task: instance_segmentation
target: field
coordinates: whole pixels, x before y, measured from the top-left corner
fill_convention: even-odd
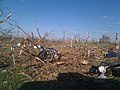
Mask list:
[[[1,44],[0,51],[0,90],[120,90],[120,78],[118,77],[109,76],[105,79],[98,79],[98,76],[92,75],[91,76],[88,72],[92,65],[98,66],[100,63],[104,61],[110,63],[119,61],[119,58],[106,58],[104,57],[104,53],[110,50],[120,52],[120,49],[116,50],[115,47],[114,43],[105,44],[95,43],[90,42],[87,46],[83,43],[79,42],[77,44],[73,42],[71,46],[71,42],[67,41],[59,41],[47,40],[44,42],[42,42],[43,46],[46,47],[54,48],[61,53],[61,59],[50,62],[45,61],[36,59],[36,55],[39,53],[39,49],[35,49],[28,46],[26,46],[23,50],[22,54],[19,54],[21,47],[16,48],[13,50],[9,49],[11,45],[9,39],[5,44],[6,45]],[[19,38],[15,39],[14,43],[18,43],[18,41],[22,41],[24,39],[17,39]],[[34,40],[34,43],[36,43],[36,40]],[[88,56],[88,51],[90,52]]]

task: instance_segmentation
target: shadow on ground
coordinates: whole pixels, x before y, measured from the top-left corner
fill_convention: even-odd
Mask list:
[[[85,76],[81,75],[83,74],[75,73],[61,73],[59,74],[58,75],[57,80],[47,81],[38,81],[28,82],[22,85],[19,89],[20,90],[120,90],[120,81],[109,79],[104,80],[102,79],[97,79]]]

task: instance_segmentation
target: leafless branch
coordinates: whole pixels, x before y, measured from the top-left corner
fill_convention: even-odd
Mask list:
[[[26,35],[30,38],[32,39],[30,35],[29,36],[28,32],[25,32],[23,28],[21,28],[18,24],[16,25],[9,22],[7,22],[8,24],[18,28],[19,29],[24,33],[26,34],[24,35]]]
[[[6,32],[7,31],[0,31],[4,34],[2,35],[3,37],[1,38],[1,42],[7,35],[8,37],[9,33],[15,28],[11,28],[10,30]]]
[[[46,38],[52,34],[51,32],[45,32],[44,37],[43,35],[42,40],[46,39]]]
[[[37,25],[36,23],[35,25],[36,29],[40,39],[41,39],[41,37],[38,26]]]
[[[2,23],[6,21],[11,17],[11,13],[9,13],[4,19],[0,21],[0,23]]]
[[[3,15],[3,11],[4,10],[0,9],[1,15],[0,13],[0,17]]]

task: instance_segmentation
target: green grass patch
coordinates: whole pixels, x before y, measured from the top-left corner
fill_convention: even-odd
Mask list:
[[[25,78],[25,76],[21,74],[17,74],[12,72],[8,70],[9,71],[4,70],[0,70],[0,90],[16,90],[25,82],[21,80],[24,78]]]

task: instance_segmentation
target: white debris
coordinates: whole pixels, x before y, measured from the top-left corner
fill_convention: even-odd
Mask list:
[[[108,66],[99,66],[98,69],[101,74],[100,75],[98,78],[106,78],[105,74],[106,72],[106,68],[107,70]]]
[[[42,46],[40,45],[36,46],[34,46],[34,49],[38,48],[36,47],[40,48]]]
[[[19,43],[16,45],[20,47],[22,45]]]

